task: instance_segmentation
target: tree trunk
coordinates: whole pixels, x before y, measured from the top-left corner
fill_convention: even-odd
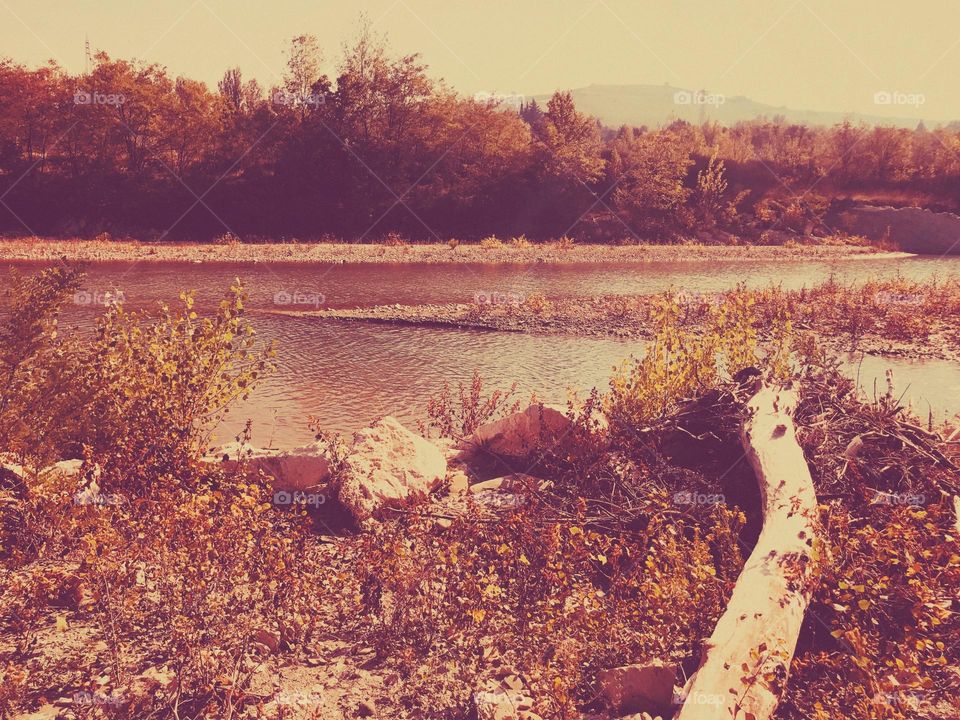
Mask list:
[[[762,497],[763,527],[757,542],[738,579],[727,608],[705,646],[702,663],[693,680],[676,720],[713,720],[720,719],[764,720],[774,713],[784,688],[804,616],[819,573],[816,561],[817,499],[809,470],[796,437],[792,417],[798,398],[794,390],[762,387],[748,403],[749,414],[741,429],[741,443],[756,475]]]

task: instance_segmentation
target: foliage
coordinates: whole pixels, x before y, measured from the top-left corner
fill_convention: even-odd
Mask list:
[[[289,42],[285,71],[275,87],[263,88],[237,68],[228,68],[214,91],[195,79],[171,76],[164,66],[97,55],[89,73],[74,75],[52,62],[33,69],[9,59],[0,61],[0,187],[4,201],[0,230],[22,232],[24,224],[47,235],[94,237],[103,232],[154,239],[241,236],[369,238],[397,232],[411,239],[525,234],[539,240],[571,233],[595,241],[675,240],[718,225],[755,240],[766,230],[830,234],[823,220],[828,198],[840,194],[904,205],[931,205],[957,211],[958,131],[954,126],[912,130],[842,124],[820,128],[759,119],[727,127],[708,121],[698,125],[677,121],[661,129],[607,128],[577,109],[570,93],[555,93],[543,108],[531,101],[515,112],[459,95],[430,76],[419,55],[393,55],[368,22],[361,22],[358,34],[344,49],[330,78],[322,72],[326,54],[314,36],[300,33]],[[199,205],[189,189],[194,187],[211,188]],[[390,188],[405,188],[400,198]]]
[[[420,426],[423,432],[436,431],[440,437],[455,439],[459,441],[473,433],[480,425],[519,410],[519,399],[515,398],[518,389],[515,383],[506,392],[498,389],[484,395],[484,383],[478,372],[474,370],[469,387],[459,382],[457,388],[457,398],[454,399],[449,383],[444,383],[438,395],[429,399],[426,407],[428,421]]]
[[[83,401],[77,392],[77,380],[85,369],[77,364],[77,348],[60,334],[58,319],[61,309],[81,287],[82,275],[75,269],[62,265],[26,278],[14,271],[5,294],[5,319],[0,331],[0,448],[20,459],[31,457],[41,462],[52,460],[68,433],[64,428],[83,421]]]
[[[644,424],[667,415],[682,401],[694,398],[706,390],[732,378],[742,370],[761,365],[772,378],[785,378],[790,368],[789,341],[792,330],[788,313],[780,314],[771,325],[777,339],[762,358],[758,335],[761,319],[757,312],[755,300],[749,292],[739,291],[728,295],[722,303],[716,303],[666,294],[657,300],[651,310],[655,336],[643,357],[626,361],[613,374],[605,407],[612,426],[629,435]],[[696,333],[682,327],[692,303],[694,310],[702,315],[702,325]]]

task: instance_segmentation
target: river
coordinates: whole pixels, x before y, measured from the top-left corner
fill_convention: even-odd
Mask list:
[[[898,275],[911,279],[960,277],[960,256],[942,259],[931,257],[871,259],[867,257],[829,261],[750,261],[593,264],[454,265],[225,263],[110,262],[89,264],[85,289],[67,311],[62,324],[88,328],[108,293],[121,291],[128,308],[154,308],[159,301],[175,302],[180,290],[196,290],[200,311],[214,303],[236,277],[242,280],[250,296],[247,306],[260,339],[276,342],[278,370],[245,402],[235,407],[216,438],[225,442],[252,418],[255,444],[290,447],[310,441],[309,417],[333,431],[349,432],[386,413],[412,426],[423,417],[427,398],[437,392],[443,382],[467,382],[476,369],[491,387],[507,387],[516,380],[522,399],[533,393],[543,400],[563,403],[572,389],[584,395],[591,387],[605,388],[612,368],[630,355],[643,352],[642,343],[636,341],[371,324],[289,317],[264,312],[297,299],[306,306],[341,308],[394,303],[404,304],[470,302],[476,295],[541,293],[548,297],[651,293],[671,289],[705,293],[724,291],[742,282],[753,288],[777,283],[788,289],[813,286],[834,277],[842,283]],[[846,358],[848,370],[869,393],[885,387],[884,373],[892,368],[896,387],[925,420],[929,411],[937,421],[960,410],[960,366],[944,361],[914,361],[866,356]],[[26,273],[42,266],[38,263],[5,263]]]

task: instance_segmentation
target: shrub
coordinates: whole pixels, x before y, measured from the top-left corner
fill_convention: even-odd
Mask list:
[[[7,316],[0,329],[0,448],[21,460],[33,459],[36,464],[43,464],[59,458],[71,427],[82,421],[84,399],[77,391],[84,368],[77,363],[80,351],[72,341],[61,337],[57,320],[63,307],[81,287],[82,273],[63,264],[26,278],[15,271],[11,273],[11,283],[5,294]]]
[[[426,409],[428,418],[427,424],[421,423],[421,432],[427,433],[432,430],[442,437],[460,440],[472,434],[480,425],[519,410],[519,400],[515,397],[517,393],[517,385],[513,384],[507,391],[495,390],[485,395],[484,390],[484,383],[478,372],[474,371],[469,387],[458,382],[456,400],[448,383],[444,382],[438,395],[428,400]]]
[[[390,231],[384,239],[383,244],[389,247],[404,247],[408,245],[407,240],[402,237],[398,232]]]
[[[525,235],[521,235],[511,239],[510,244],[512,248],[519,249],[526,249],[531,247],[532,245]]]
[[[236,245],[241,243],[240,237],[229,231],[214,238],[214,243],[218,245]]]
[[[495,236],[489,236],[480,240],[480,247],[485,250],[494,249],[498,249],[503,247],[503,243],[500,239]]]

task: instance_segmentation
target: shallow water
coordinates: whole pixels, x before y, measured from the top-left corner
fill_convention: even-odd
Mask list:
[[[841,283],[897,275],[912,279],[960,276],[960,258],[850,259],[827,262],[675,262],[604,265],[355,265],[128,263],[90,264],[85,288],[62,322],[86,327],[103,308],[105,293],[120,290],[129,308],[154,308],[159,301],[175,302],[180,290],[196,289],[199,309],[210,306],[239,276],[249,293],[250,317],[262,339],[276,341],[278,371],[233,412],[217,438],[226,441],[251,417],[256,444],[290,447],[310,440],[309,417],[315,417],[324,428],[348,433],[381,415],[390,414],[411,425],[423,417],[426,398],[436,393],[443,382],[468,382],[476,369],[491,387],[506,388],[515,380],[524,399],[534,393],[545,401],[564,402],[571,388],[583,394],[592,387],[605,388],[612,368],[630,354],[642,352],[642,342],[326,321],[257,312],[275,308],[352,307],[391,303],[410,304],[473,301],[476,294],[542,293],[548,297],[659,292],[668,289],[707,293],[729,289],[741,282],[755,288],[776,283],[790,289],[819,284],[834,275]],[[871,357],[850,359],[849,370],[869,392],[885,390],[885,370],[893,369],[895,385],[924,420],[931,411],[937,420],[960,410],[960,365],[936,361],[919,362]],[[41,266],[36,263],[15,263],[25,271]]]

